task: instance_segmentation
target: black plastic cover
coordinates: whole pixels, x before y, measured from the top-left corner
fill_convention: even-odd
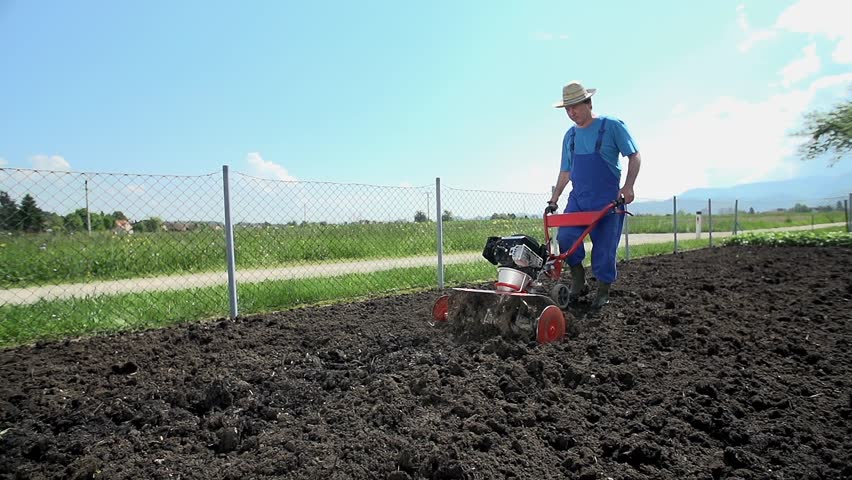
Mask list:
[[[488,238],[482,255],[487,260],[494,265],[515,267],[514,263],[510,254],[511,249],[516,246],[521,244],[525,245],[531,250],[546,260],[547,256],[546,249],[533,238],[522,234],[516,234],[511,236],[501,237],[492,236]]]

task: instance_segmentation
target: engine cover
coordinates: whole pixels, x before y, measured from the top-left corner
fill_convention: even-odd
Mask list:
[[[482,256],[493,264],[498,266],[514,268],[522,271],[534,277],[544,264],[544,259],[548,257],[546,246],[540,245],[535,239],[525,235],[518,234],[504,237],[488,237]]]

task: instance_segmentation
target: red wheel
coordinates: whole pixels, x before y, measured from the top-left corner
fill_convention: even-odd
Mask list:
[[[432,309],[432,319],[437,322],[444,322],[448,320],[449,295],[443,295],[437,299]]]
[[[537,324],[537,341],[542,344],[555,342],[563,339],[566,328],[564,315],[560,309],[554,305],[549,305],[543,310],[538,319]]]

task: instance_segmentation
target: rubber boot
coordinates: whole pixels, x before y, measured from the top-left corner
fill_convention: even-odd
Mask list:
[[[595,308],[600,308],[609,303],[609,293],[611,284],[605,283],[599,283],[597,289],[595,298],[592,305]]]
[[[583,265],[580,263],[575,265],[570,266],[571,277],[572,281],[569,296],[570,301],[576,301],[581,296],[587,293],[589,289],[585,279],[585,270]]]

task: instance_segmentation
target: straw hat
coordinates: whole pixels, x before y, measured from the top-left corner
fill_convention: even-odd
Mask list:
[[[562,108],[581,103],[592,96],[597,90],[593,88],[586,89],[582,84],[577,81],[572,81],[563,87],[563,101],[554,105],[555,108]]]

